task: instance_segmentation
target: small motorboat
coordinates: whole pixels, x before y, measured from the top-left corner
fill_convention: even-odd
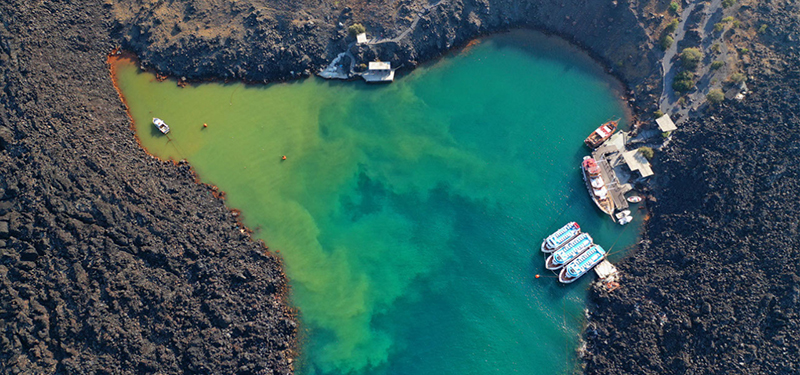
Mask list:
[[[642,197],[637,195],[632,196],[628,197],[627,196],[626,200],[631,203],[638,203],[642,201]]]
[[[169,133],[170,129],[168,125],[162,120],[158,118],[153,118],[152,123],[164,134],[165,134]]]
[[[631,222],[633,219],[634,218],[630,215],[627,215],[622,218],[618,220],[618,222],[620,225],[624,225]]]
[[[614,121],[609,121],[603,124],[594,131],[585,139],[585,143],[589,148],[593,149],[598,147],[604,142],[611,137],[616,130],[618,125],[618,120]]]
[[[625,210],[615,213],[615,216],[618,220],[622,218],[631,214],[631,211],[629,210]]]

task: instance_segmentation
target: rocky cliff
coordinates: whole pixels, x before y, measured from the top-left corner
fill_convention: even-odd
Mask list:
[[[148,2],[128,0],[116,2],[112,7],[117,18],[114,29],[119,32],[123,48],[134,51],[146,65],[160,72],[190,79],[216,78],[267,81],[316,73],[354,40],[347,34],[347,26],[357,23],[364,25],[370,38],[382,39],[381,43],[370,46],[367,56],[409,68],[480,35],[515,27],[529,27],[558,34],[584,48],[626,82],[643,101],[650,103],[656,99],[659,75],[658,53],[654,52],[650,34],[661,23],[661,17],[651,13],[659,4],[640,4],[636,1],[540,0],[443,0],[433,3],[421,0],[310,2],[294,3],[277,1],[268,5],[252,0],[221,3],[216,1],[178,2]]]
[[[222,78],[261,81],[311,74],[348,46],[347,26],[357,22],[385,41],[362,52],[411,67],[477,35],[517,27],[531,27],[559,34],[582,46],[628,84],[640,105],[655,102],[660,74],[651,36],[663,27],[666,2],[564,0],[560,1],[456,0],[433,3],[410,0],[357,2],[103,0],[66,2],[8,0],[0,5],[0,207],[0,367],[5,373],[289,373],[296,326],[282,297],[286,286],[279,260],[251,240],[210,187],[197,184],[188,166],[159,162],[138,147],[123,107],[109,79],[105,56],[118,45],[136,52],[145,64],[160,72],[190,79]],[[749,57],[752,93],[745,101],[702,110],[677,133],[673,146],[658,156],[656,200],[644,239],[631,258],[620,264],[624,286],[610,295],[600,289],[593,291],[593,313],[587,333],[587,373],[798,373],[798,335],[797,194],[798,113],[797,8],[791,2],[774,0],[748,6],[747,15],[769,25]]]
[[[800,80],[798,45],[800,7],[790,2],[777,1],[744,6],[735,16],[747,23],[740,28],[751,34],[746,43],[740,36],[733,40],[748,51],[739,53],[751,92],[742,101],[730,100],[689,113],[689,120],[675,132],[675,142],[657,156],[656,179],[653,190],[656,201],[650,203],[652,217],[641,242],[630,258],[619,264],[622,287],[610,293],[598,284],[592,291],[592,313],[586,333],[586,374],[800,374],[800,346],[795,338],[800,334],[800,227],[800,208],[797,203],[800,192],[800,111],[798,107]]]

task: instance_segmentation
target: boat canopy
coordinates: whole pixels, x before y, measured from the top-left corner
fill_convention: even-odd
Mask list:
[[[597,129],[597,133],[603,138],[610,136],[613,132],[611,126],[607,124],[604,124]]]
[[[606,254],[604,249],[600,245],[595,245],[582,254],[567,266],[566,270],[566,274],[571,277],[576,278],[580,276],[597,264]]]
[[[580,228],[576,222],[570,222],[548,237],[546,241],[547,245],[551,248],[555,248],[563,244],[572,238],[577,234]]]
[[[593,241],[589,234],[585,233],[576,238],[554,253],[553,258],[555,264],[563,264],[576,257],[591,246]]]
[[[594,194],[600,197],[604,197],[607,196],[608,191],[606,187],[602,187],[598,189],[594,189]]]

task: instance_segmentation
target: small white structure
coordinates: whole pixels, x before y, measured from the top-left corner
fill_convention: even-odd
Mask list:
[[[603,260],[600,264],[597,265],[594,269],[596,273],[600,279],[606,279],[610,277],[616,278],[617,272],[616,267],[607,260]]]
[[[669,116],[670,115],[665,114],[657,119],[656,120],[659,129],[663,132],[671,132],[677,129],[677,127],[674,123]]]
[[[366,82],[392,82],[394,77],[394,72],[391,68],[391,62],[383,62],[377,61],[375,62],[369,62],[367,72],[363,73],[362,76]]]
[[[650,162],[637,150],[623,152],[622,155],[625,162],[629,168],[633,172],[638,171],[642,178],[645,178],[653,175]]]
[[[357,34],[356,39],[357,44],[366,44],[368,41],[366,33],[359,33],[361,34]]]

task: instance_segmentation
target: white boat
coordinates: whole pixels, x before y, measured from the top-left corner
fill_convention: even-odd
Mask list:
[[[595,159],[590,156],[584,156],[582,163],[582,174],[589,193],[596,206],[603,212],[609,215],[613,213],[615,206],[613,201],[609,195],[599,167]]]
[[[587,233],[583,233],[578,236],[560,248],[548,257],[545,264],[546,268],[550,270],[557,270],[561,268],[577,257],[593,245],[593,238]]]
[[[152,123],[164,134],[165,134],[169,133],[170,129],[168,125],[162,120],[158,118],[153,118]]]
[[[617,220],[620,225],[624,225],[631,222],[633,219],[634,218],[630,215],[627,215],[623,217]]]
[[[592,247],[584,252],[562,269],[559,275],[559,281],[563,283],[570,283],[575,281],[598,264],[605,258],[606,254],[605,250],[600,245],[593,245]]]
[[[626,198],[628,202],[633,203],[638,203],[642,201],[642,197],[637,195],[633,196],[631,196]]]
[[[581,233],[579,225],[575,222],[570,222],[546,238],[544,240],[541,246],[541,251],[545,253],[551,253],[571,240]]]

